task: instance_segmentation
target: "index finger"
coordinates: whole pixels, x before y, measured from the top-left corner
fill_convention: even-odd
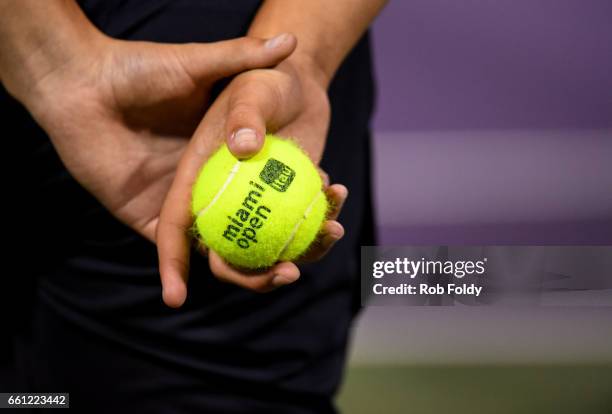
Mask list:
[[[191,206],[192,188],[201,167],[205,161],[215,149],[219,142],[214,140],[205,140],[202,126],[204,121],[194,135],[179,163],[175,177],[161,209],[156,235],[163,300],[170,307],[180,307],[186,299],[187,293],[187,283],[189,272],[190,246],[190,230],[193,224],[193,216],[191,212]]]

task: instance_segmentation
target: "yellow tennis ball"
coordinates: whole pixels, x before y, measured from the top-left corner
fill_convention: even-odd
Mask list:
[[[325,218],[328,204],[322,188],[322,182],[317,170],[309,158],[294,142],[268,135],[261,151],[249,160],[237,160],[224,144],[207,162],[202,169],[193,188],[192,211],[195,217],[195,228],[202,242],[230,263],[238,267],[252,269],[269,267],[278,261],[294,260],[304,253],[316,237]]]

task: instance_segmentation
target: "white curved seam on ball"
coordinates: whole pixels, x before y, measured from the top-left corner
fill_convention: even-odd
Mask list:
[[[237,161],[232,168],[227,178],[222,186],[215,195],[209,204],[198,212],[195,216],[199,217],[207,212],[217,201],[233,180],[237,173],[240,167],[241,163],[240,161]]]
[[[281,250],[278,256],[280,258],[285,252],[297,234],[299,228],[307,218],[314,206],[319,197],[323,194],[320,190],[315,196],[306,209],[303,214],[302,218],[297,222],[292,231],[288,239]]]

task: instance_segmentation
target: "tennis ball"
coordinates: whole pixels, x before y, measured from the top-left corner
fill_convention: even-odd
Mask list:
[[[291,261],[303,254],[315,239],[325,218],[328,206],[326,197],[322,189],[322,182],[317,170],[309,158],[294,142],[268,135],[261,151],[250,159],[241,161],[233,156],[225,144],[205,164],[199,174],[192,191],[192,211],[195,217],[195,229],[201,241],[231,264],[240,268],[255,269],[268,267],[279,261]]]

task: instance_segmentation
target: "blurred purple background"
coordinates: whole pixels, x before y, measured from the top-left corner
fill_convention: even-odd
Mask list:
[[[373,27],[379,98],[374,125],[375,197],[381,244],[612,244],[612,0],[392,0]],[[353,363],[441,363],[450,362],[507,363],[612,362],[612,314],[609,307],[508,309],[453,306],[445,308],[427,307],[370,307],[363,313],[355,332],[352,359]],[[612,291],[602,291],[607,301],[612,297]]]
[[[508,0],[504,1],[476,0],[392,0],[374,25],[374,36],[379,92],[378,112],[375,122],[376,130],[431,130],[531,128],[612,128],[612,2],[608,0]]]
[[[379,98],[375,120],[376,202],[381,244],[454,243],[612,244],[612,2],[608,0],[525,0],[503,1],[473,0],[392,0],[373,27]]]

